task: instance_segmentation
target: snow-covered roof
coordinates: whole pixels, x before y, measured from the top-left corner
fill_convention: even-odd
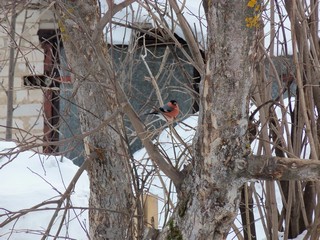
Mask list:
[[[150,24],[155,28],[168,28],[184,39],[184,35],[173,9],[168,4],[167,6],[168,1],[162,0],[153,1],[153,0],[136,2],[114,15],[111,24],[107,25],[106,30],[106,34],[107,42],[111,44],[123,44],[128,45],[132,34],[132,27],[137,27],[138,22],[139,24],[146,23]],[[207,24],[204,11],[201,0],[187,0],[183,1],[178,1],[179,6],[183,15],[187,21],[202,49],[205,45],[206,40]],[[114,1],[118,3],[123,1]],[[165,21],[166,27],[163,22],[163,21]]]

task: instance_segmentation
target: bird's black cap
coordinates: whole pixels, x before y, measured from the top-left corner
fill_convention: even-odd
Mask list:
[[[174,105],[178,104],[177,103],[177,101],[175,100],[170,100],[170,102]]]

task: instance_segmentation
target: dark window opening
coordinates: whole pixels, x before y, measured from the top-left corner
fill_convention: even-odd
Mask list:
[[[31,75],[29,76],[24,76],[23,79],[24,86],[33,87],[50,87],[51,83],[52,83],[52,79],[51,79],[44,75]]]
[[[27,77],[24,78],[26,83],[34,84],[40,87],[49,87],[44,90],[44,141],[50,144],[48,144],[43,147],[43,151],[46,153],[54,153],[59,151],[59,146],[53,143],[59,140],[59,123],[60,93],[59,89],[61,80],[60,67],[60,51],[63,47],[59,32],[57,30],[47,29],[42,29],[38,31],[39,38],[44,54],[44,74],[39,76]]]

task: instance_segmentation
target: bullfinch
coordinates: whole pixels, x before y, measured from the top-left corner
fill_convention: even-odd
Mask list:
[[[159,116],[159,118],[166,121],[171,122],[176,118],[179,113],[179,108],[178,104],[176,100],[172,100],[163,106],[147,114],[153,114]]]

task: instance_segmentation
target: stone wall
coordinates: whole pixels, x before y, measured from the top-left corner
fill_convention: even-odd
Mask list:
[[[7,110],[7,98],[9,67],[9,58],[10,48],[14,47],[16,61],[14,77],[13,102],[14,111],[13,114],[13,139],[18,139],[20,140],[28,135],[43,135],[43,89],[25,86],[23,79],[24,76],[43,74],[43,63],[44,55],[40,45],[37,33],[41,24],[46,27],[46,23],[52,22],[52,14],[47,10],[44,12],[38,4],[34,9],[23,10],[16,18],[16,29],[15,44],[8,33],[10,30],[10,25],[11,17],[9,14],[5,21],[1,21],[0,34],[0,140],[5,138]],[[8,10],[5,11],[1,14],[6,14]]]

